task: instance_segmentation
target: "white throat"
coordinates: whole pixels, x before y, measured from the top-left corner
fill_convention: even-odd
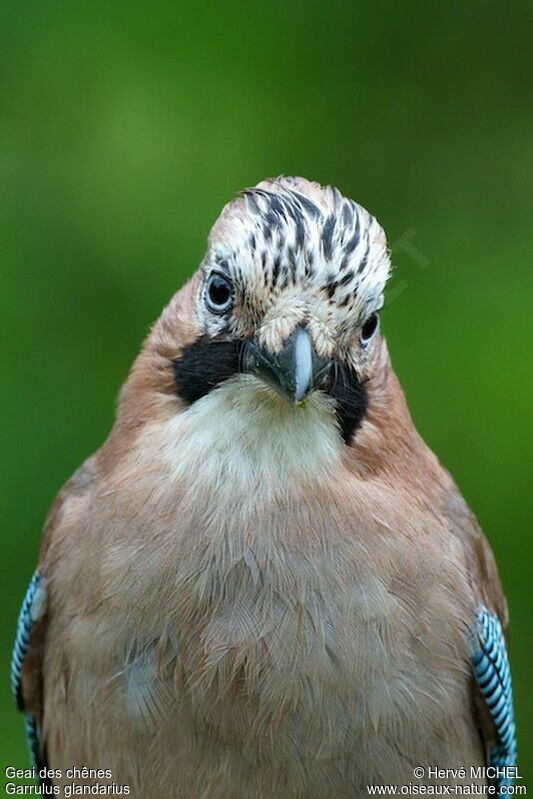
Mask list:
[[[160,441],[161,451],[174,478],[185,477],[189,483],[196,481],[205,489],[208,484],[210,491],[217,490],[234,496],[260,494],[266,497],[304,487],[311,482],[320,479],[340,461],[342,441],[336,422],[333,401],[321,392],[314,392],[301,407],[288,403],[254,376],[241,375],[229,380],[165,423]]]

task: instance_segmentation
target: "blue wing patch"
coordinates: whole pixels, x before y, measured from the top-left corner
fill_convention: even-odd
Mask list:
[[[497,734],[497,743],[491,747],[489,754],[490,765],[495,767],[516,766],[517,752],[511,675],[503,629],[497,616],[482,606],[477,615],[477,636],[474,642],[474,649],[472,661],[475,679],[488,708]],[[502,778],[497,781],[498,790],[513,783],[511,778]]]
[[[43,615],[45,607],[46,593],[41,576],[36,571],[31,580],[22,604],[18,619],[16,635],[12,653],[10,677],[12,693],[19,710],[25,711],[24,699],[22,693],[22,687],[21,683],[24,661],[29,650],[31,633],[36,623]],[[30,713],[25,712],[25,722],[27,739],[33,765],[39,769],[42,765],[39,754],[39,745],[36,720]]]

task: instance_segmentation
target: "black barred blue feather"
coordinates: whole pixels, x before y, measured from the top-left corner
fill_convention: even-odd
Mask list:
[[[498,742],[490,748],[489,755],[490,765],[496,767],[516,766],[517,752],[511,675],[503,629],[497,616],[482,606],[477,615],[477,635],[474,642],[473,665],[475,678],[482,696],[485,701],[494,725]],[[502,787],[512,785],[513,779],[501,778],[496,782],[500,794]]]
[[[27,590],[19,613],[15,640],[12,653],[11,666],[11,688],[13,696],[20,710],[24,710],[24,704],[21,689],[21,678],[23,663],[29,649],[30,643],[30,636],[33,625],[32,614],[32,604],[39,588],[40,580],[39,572],[35,572],[31,580]]]
[[[12,653],[10,679],[12,693],[19,710],[25,711],[25,705],[22,693],[22,671],[25,659],[30,647],[30,637],[35,623],[39,618],[42,612],[43,598],[42,582],[39,573],[35,572],[31,580],[25,595],[18,618],[17,629]],[[39,754],[39,743],[36,719],[32,714],[24,712],[26,733],[33,767],[40,768],[42,764]]]
[[[39,748],[39,743],[36,720],[34,716],[26,712],[24,716],[26,736],[32,766],[36,769],[40,769]]]

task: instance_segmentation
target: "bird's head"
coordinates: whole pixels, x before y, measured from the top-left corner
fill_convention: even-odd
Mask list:
[[[168,306],[148,341],[145,359],[137,369],[137,381],[152,382],[159,391],[190,408],[230,383],[235,395],[255,396],[301,424],[306,407],[325,409],[333,420],[338,438],[349,443],[364,417],[369,403],[368,383],[383,364],[386,353],[380,334],[379,316],[390,265],[384,232],[375,218],[353,200],[343,197],[338,190],[299,178],[279,178],[262,182],[225,206],[209,236],[208,249],[197,274]],[[148,381],[147,352],[151,359]]]

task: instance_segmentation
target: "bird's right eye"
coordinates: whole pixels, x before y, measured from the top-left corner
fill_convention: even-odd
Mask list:
[[[209,278],[207,282],[205,295],[206,299],[206,304],[213,313],[220,314],[226,313],[231,307],[233,303],[233,289],[229,280],[225,277],[217,273],[213,273]]]

